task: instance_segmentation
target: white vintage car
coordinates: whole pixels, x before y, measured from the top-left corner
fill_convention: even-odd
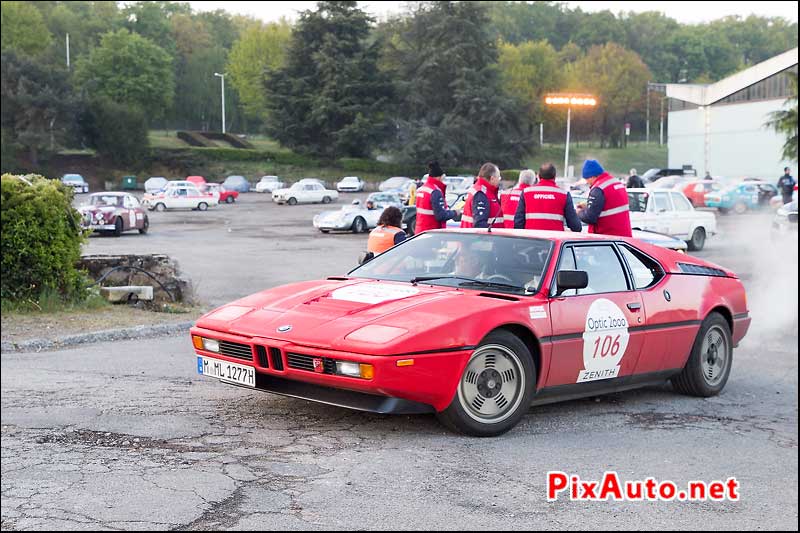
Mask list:
[[[717,233],[717,224],[715,215],[711,212],[696,210],[682,192],[671,190],[664,190],[640,188],[627,190],[629,202],[631,225],[633,229],[647,230],[665,234],[685,240],[690,251],[700,251],[704,246],[706,238]]]
[[[218,197],[211,193],[203,192],[193,184],[189,183],[184,183],[175,185],[171,184],[163,191],[153,194],[145,194],[143,198],[143,204],[150,210],[163,211],[167,209],[196,209],[204,212],[209,207],[218,205]]]
[[[383,211],[387,207],[391,206],[402,208],[401,198],[395,193],[377,192],[369,195],[363,205],[360,200],[353,200],[352,204],[343,206],[338,210],[326,211],[314,216],[313,221],[314,227],[325,233],[332,231],[351,231],[355,233],[361,233],[376,227]]]
[[[338,199],[339,194],[337,191],[327,189],[320,183],[315,180],[311,181],[302,180],[292,185],[291,187],[277,190],[272,193],[272,198],[275,203],[282,204],[295,205],[299,203],[321,203],[326,204]]]

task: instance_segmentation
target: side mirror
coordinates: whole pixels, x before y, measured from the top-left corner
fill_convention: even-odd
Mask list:
[[[557,280],[556,278],[557,290],[555,296],[559,296],[564,292],[571,289],[582,289],[588,287],[588,274],[586,271],[574,270],[562,270],[557,273]]]
[[[362,265],[368,262],[374,258],[375,256],[374,252],[362,252],[359,256],[359,265]]]

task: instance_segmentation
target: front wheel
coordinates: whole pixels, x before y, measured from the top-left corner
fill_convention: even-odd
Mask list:
[[[149,226],[149,218],[145,215],[143,222],[143,226],[139,229],[139,233],[141,234],[145,234],[148,232]]]
[[[503,434],[515,426],[528,410],[535,389],[536,371],[529,349],[515,334],[499,329],[489,334],[473,353],[464,371],[451,404],[436,416],[443,424],[453,430],[473,436],[488,437]]]
[[[747,205],[743,202],[739,202],[735,204],[733,209],[736,214],[742,214],[746,212],[748,208],[747,209]]]
[[[155,210],[159,212],[162,212],[166,210],[166,207],[164,203],[159,203],[155,205]]]
[[[113,235],[117,237],[121,236],[123,232],[124,228],[124,223],[122,219],[118,217],[115,221],[115,228],[113,231]]]
[[[705,229],[700,227],[695,229],[690,240],[686,242],[690,251],[699,251],[703,249],[706,237]]]
[[[730,328],[725,318],[716,312],[708,315],[701,325],[688,359],[681,373],[671,378],[672,383],[676,390],[684,394],[702,397],[707,397],[719,394],[725,386],[732,367],[732,341]]]
[[[293,197],[289,198],[287,202],[289,204],[287,205],[292,205],[292,206],[297,204],[297,199]]]
[[[365,220],[361,217],[357,217],[354,221],[352,227],[352,233],[364,233],[367,229],[367,225]]]

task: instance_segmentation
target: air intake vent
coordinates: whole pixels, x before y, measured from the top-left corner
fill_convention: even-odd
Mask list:
[[[283,362],[280,349],[272,347],[269,350],[271,360],[273,369],[281,371],[284,369]]]
[[[220,348],[219,353],[226,356],[248,361],[253,361],[253,354],[251,346],[243,344],[220,340],[219,343]]]
[[[723,270],[711,267],[679,262],[677,264],[682,273],[688,274],[721,277],[727,277],[726,273]]]
[[[269,368],[269,365],[267,357],[267,352],[265,347],[260,345],[255,345],[259,365],[263,368]]]
[[[519,299],[515,297],[492,293],[479,293],[479,296],[484,297],[497,299],[509,301],[515,301],[513,302],[519,301]]]
[[[322,359],[323,367],[323,373],[328,374],[335,374],[336,367],[335,364],[335,360],[328,358],[321,358],[303,354],[291,353],[287,353],[287,361],[289,368],[314,372],[314,359]]]

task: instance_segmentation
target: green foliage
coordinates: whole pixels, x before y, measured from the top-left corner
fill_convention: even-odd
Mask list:
[[[143,112],[135,106],[126,105],[114,102],[107,98],[99,97],[91,101],[81,118],[81,126],[88,145],[96,149],[98,153],[106,157],[112,162],[119,165],[133,165],[142,161],[147,155],[149,142],[147,124]]]
[[[279,23],[255,24],[245,30],[238,41],[234,44],[229,55],[227,70],[230,75],[231,84],[239,94],[244,112],[250,116],[265,119],[268,113],[264,83],[266,70],[278,70],[284,65],[286,52],[291,36],[291,25],[282,19]]]
[[[72,92],[69,86],[66,71],[62,68],[49,67],[38,62],[16,54],[12,51],[3,51],[0,66],[2,73],[0,84],[0,92],[2,99],[2,126],[4,133],[3,143],[12,149],[21,148],[27,150],[34,165],[37,165],[40,152],[53,152],[62,146],[66,132],[71,129],[76,110]]]
[[[285,66],[273,72],[265,82],[270,120],[269,133],[284,145],[297,150],[327,157],[368,155],[387,134],[389,125],[386,109],[391,95],[391,87],[386,76],[377,69],[378,50],[376,45],[367,45],[371,19],[352,1],[319,2],[316,10],[303,12],[293,33]]]
[[[137,34],[123,29],[103,35],[100,46],[94,48],[88,56],[77,62],[75,76],[79,84],[89,95],[106,97],[118,103],[139,106],[149,118],[160,118],[172,104],[174,85],[174,74],[171,56],[152,41]]]
[[[54,64],[64,65],[66,56],[66,43],[65,36],[69,33],[70,51],[70,57],[72,65],[79,58],[88,54],[90,50],[99,44],[101,35],[118,27],[121,23],[119,10],[116,2],[70,1],[68,2],[36,2],[35,5],[43,15],[47,27],[54,37],[53,41],[46,54],[48,61]]]
[[[80,214],[71,206],[72,192],[55,180],[49,180],[40,176],[28,175],[23,178],[5,173],[0,181],[2,188],[2,201],[0,209],[0,226],[2,230],[2,281],[0,285],[0,297],[4,300],[15,301],[36,300],[48,293],[56,293],[65,300],[80,300],[85,297],[86,277],[75,266],[80,257],[80,248],[86,237],[80,228]]]
[[[792,95],[786,100],[785,104],[788,108],[773,112],[767,125],[786,137],[785,143],[782,149],[782,156],[785,160],[798,162],[798,76],[797,72],[788,72],[784,74],[789,77],[792,89]]]
[[[37,55],[44,51],[49,45],[52,37],[44,23],[42,15],[32,2],[14,1],[3,1],[0,5],[0,41],[3,51],[12,50],[22,54],[31,55]]]

